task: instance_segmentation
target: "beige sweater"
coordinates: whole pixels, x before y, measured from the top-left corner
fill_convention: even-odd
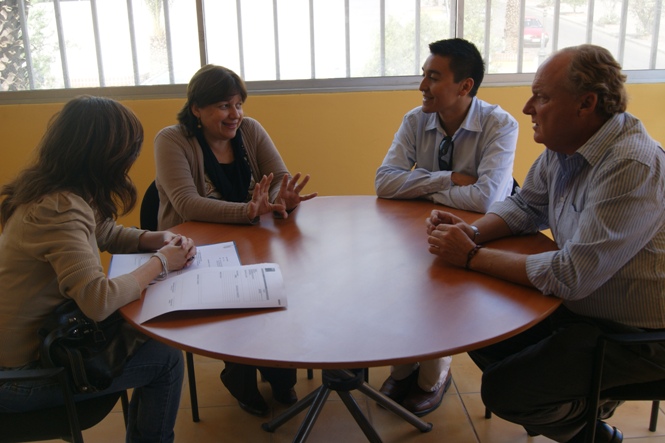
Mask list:
[[[181,125],[174,125],[162,129],[157,135],[154,142],[156,170],[156,184],[159,191],[160,203],[157,229],[164,230],[186,221],[200,221],[220,223],[251,223],[247,216],[247,203],[236,203],[207,197],[203,154],[196,137],[187,138]],[[280,155],[265,129],[254,119],[245,116],[240,127],[252,175],[248,196],[250,200],[256,182],[271,172],[275,175],[270,187],[270,200],[274,201],[278,194],[282,178],[288,171]]]
[[[74,299],[86,315],[95,320],[104,319],[120,307],[140,297],[140,288],[135,278],[129,274],[112,279],[107,278],[100,260],[99,249],[114,253],[137,252],[141,230],[119,226],[110,220],[96,223],[94,210],[77,195],[65,191],[46,196],[35,202],[20,206],[5,225],[0,237],[0,337],[0,367],[18,367],[37,359],[40,341],[38,330],[53,309],[68,298]]]

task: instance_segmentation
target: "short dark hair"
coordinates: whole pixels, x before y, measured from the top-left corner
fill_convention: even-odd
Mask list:
[[[65,191],[73,192],[88,201],[102,219],[117,218],[119,212],[124,215],[133,208],[137,200],[137,191],[128,174],[130,168],[140,153],[144,135],[142,125],[133,112],[115,100],[103,97],[79,96],[66,103],[61,111],[53,117],[39,145],[33,165],[26,168],[12,181],[1,188],[0,197],[5,197],[0,206],[0,222],[4,225],[19,205],[34,201],[50,193]]]
[[[602,116],[608,118],[616,114],[625,112],[627,107],[627,93],[625,87],[626,76],[621,71],[621,66],[614,58],[609,50],[599,46],[588,44],[585,44],[573,47],[565,48],[559,52],[572,54],[568,74],[568,89],[575,94],[582,94],[586,92],[593,92],[597,94],[598,98],[597,112]]]
[[[199,69],[193,76],[190,81],[187,88],[187,101],[177,116],[179,123],[184,126],[188,135],[193,136],[198,124],[198,120],[191,110],[192,105],[203,107],[219,102],[228,100],[235,95],[240,95],[243,102],[247,99],[248,94],[244,82],[236,73],[229,69],[219,65],[208,64]]]
[[[467,78],[471,78],[474,84],[469,94],[472,98],[475,96],[484,78],[485,66],[483,58],[475,45],[469,41],[459,38],[451,38],[430,43],[429,47],[431,54],[449,58],[450,62],[450,68],[453,73],[455,82],[460,82]]]

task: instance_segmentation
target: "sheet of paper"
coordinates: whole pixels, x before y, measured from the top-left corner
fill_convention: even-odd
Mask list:
[[[197,269],[213,267],[241,266],[235,242],[228,242],[199,246],[197,246],[197,253],[193,264],[183,270],[169,274],[168,280],[174,276],[189,272]],[[111,278],[131,272],[146,262],[152,257],[153,253],[149,252],[148,253],[126,254],[116,254],[112,256],[109,268],[108,277]]]
[[[214,309],[259,308],[271,308],[286,307],[287,303],[281,271],[278,265],[273,263],[258,264],[233,267],[201,268],[153,284],[146,291],[139,320],[141,323],[168,312],[187,310]]]

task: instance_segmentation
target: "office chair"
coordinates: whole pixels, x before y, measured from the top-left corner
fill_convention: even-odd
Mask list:
[[[609,400],[618,401],[652,401],[652,406],[648,431],[656,432],[660,400],[665,400],[665,371],[663,375],[663,379],[651,382],[625,385],[616,387],[601,391],[600,380],[601,382],[604,360],[605,348],[608,341],[628,345],[635,345],[661,342],[665,342],[665,330],[656,332],[650,332],[626,334],[610,334],[599,336],[593,368],[591,390],[588,401],[587,418],[585,442],[593,443],[595,438],[596,422],[598,418],[598,408],[601,401]],[[485,418],[491,418],[491,411],[485,408]]]
[[[0,413],[0,443],[24,442],[57,439],[61,439],[78,443],[82,443],[83,439],[81,431],[90,428],[103,420],[111,411],[121,397],[125,426],[127,422],[128,397],[126,391],[118,392],[74,403],[65,369],[59,366],[58,368],[0,371],[0,383],[19,381],[56,379],[62,388],[65,405],[56,407],[17,413]]]
[[[593,443],[595,436],[595,427],[598,416],[598,407],[601,400],[628,401],[652,401],[652,406],[649,427],[650,432],[656,431],[660,400],[665,399],[665,372],[663,372],[663,379],[651,382],[625,385],[612,388],[601,391],[600,383],[602,378],[604,359],[606,344],[610,342],[626,345],[637,345],[661,342],[665,342],[665,331],[622,334],[607,334],[599,337],[597,346],[592,379],[592,388],[588,402],[586,442]]]
[[[141,229],[156,231],[158,223],[159,194],[154,180],[146,190],[140,208],[140,219]],[[197,395],[195,381],[195,377],[192,353],[186,351],[186,358],[190,392],[192,407],[192,411],[193,421],[199,422]],[[307,379],[313,379],[313,369],[307,369]]]

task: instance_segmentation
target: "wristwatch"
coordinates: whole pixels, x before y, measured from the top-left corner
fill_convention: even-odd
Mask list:
[[[470,227],[474,233],[473,239],[471,239],[475,242],[477,238],[480,234],[480,232],[478,228],[474,225],[470,225]]]

